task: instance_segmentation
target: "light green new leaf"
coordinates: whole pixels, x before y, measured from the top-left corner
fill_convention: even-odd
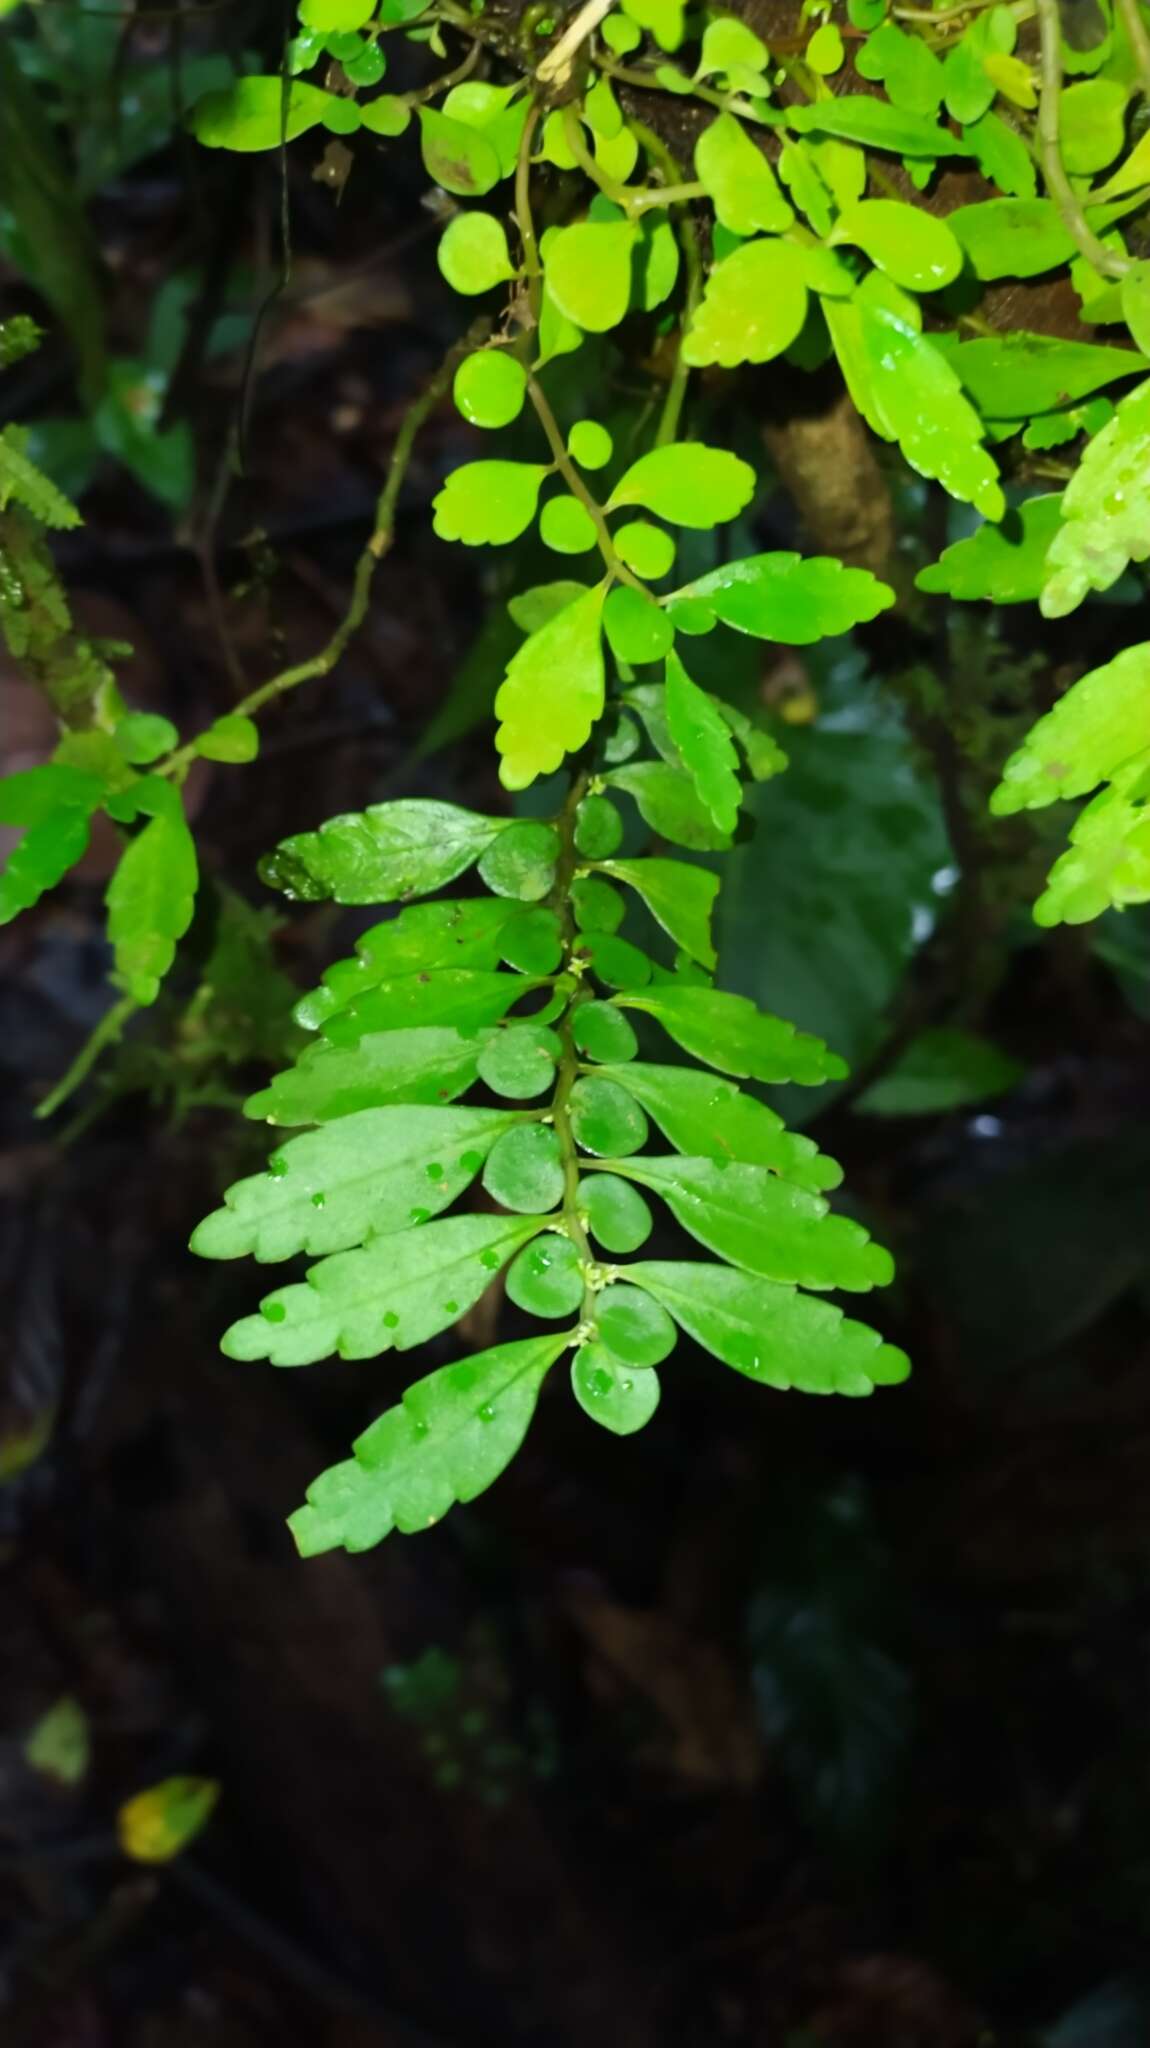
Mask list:
[[[236,1182],[225,1194],[225,1206],[206,1217],[193,1234],[190,1248],[202,1257],[228,1259],[250,1254],[262,1262],[283,1259],[300,1250],[314,1256],[344,1250],[369,1238],[403,1231],[441,1212],[472,1182],[497,1138],[518,1121],[516,1113],[503,1110],[399,1106],[361,1111],[289,1141],[269,1162],[268,1172]]]
[[[1125,649],[1110,662],[1084,675],[1032,729],[1021,747],[1009,758],[989,804],[993,814],[1001,816],[1045,806],[1060,798],[1086,795],[1150,747],[1150,642]]]
[[[892,308],[860,292],[853,303],[857,311],[862,354],[870,396],[865,415],[888,440],[897,441],[907,461],[921,475],[940,482],[953,496],[972,503],[987,519],[998,520],[1006,509],[995,463],[982,443],[982,423],[964,396],[958,375],[934,344]],[[837,344],[838,338],[829,300],[826,314]]]
[[[986,418],[1018,420],[1064,406],[1124,377],[1146,374],[1148,359],[1130,350],[1071,341],[1019,331],[999,337],[986,337],[960,343],[951,335],[935,337],[935,345],[942,349],[980,411]]]
[[[661,1391],[657,1374],[653,1368],[637,1368],[619,1359],[605,1343],[592,1340],[578,1348],[572,1363],[571,1384],[576,1400],[590,1418],[616,1435],[634,1434],[650,1420],[658,1405]]]
[[[189,121],[194,135],[203,146],[253,153],[280,147],[281,141],[291,141],[322,121],[334,96],[300,79],[291,80],[286,95],[279,75],[250,75],[237,79],[230,88],[209,92],[197,101]]]
[[[1124,142],[1127,88],[1115,78],[1093,78],[1064,87],[1059,100],[1059,135],[1062,159],[1067,172],[1077,176],[1091,176],[1109,166],[1120,153]]]
[[[1144,131],[1122,165],[1110,177],[1094,196],[1099,200],[1107,201],[1137,190],[1150,183],[1150,131]]]
[[[643,762],[625,765],[611,770],[607,778],[610,786],[623,790],[632,796],[644,821],[652,831],[676,844],[700,851],[723,850],[731,844],[731,836],[716,825],[712,814],[700,799],[694,781],[687,773],[664,762]]]
[[[628,311],[632,282],[632,259],[639,232],[637,224],[625,221],[587,221],[557,230],[548,238],[544,254],[544,269],[548,291],[559,311],[579,328],[591,332],[605,332],[618,325]]]
[[[749,236],[760,230],[770,233],[783,233],[794,223],[794,213],[781,190],[769,160],[733,115],[722,111],[700,135],[694,150],[695,172],[711,199],[719,222],[736,235]]]
[[[113,947],[115,979],[140,1007],[153,1003],[173,959],[177,940],[187,931],[193,913],[198,877],[196,850],[177,792],[162,783],[154,794],[155,814],[125,849],[106,891],[108,937]]]
[[[491,190],[504,175],[497,147],[481,130],[430,107],[422,106],[418,110],[421,132],[421,148],[425,168],[435,183],[449,192],[463,196],[480,196]]]
[[[897,1385],[908,1377],[909,1363],[903,1351],[886,1343],[870,1328],[846,1317],[835,1307],[765,1280],[708,1263],[642,1261],[628,1268],[635,1281],[662,1302],[687,1334],[724,1363],[766,1387],[817,1394],[869,1395],[877,1385]]]
[[[509,821],[484,817],[458,806],[427,799],[404,799],[333,818],[315,831],[285,839],[261,866],[262,878],[292,899],[309,901],[330,900],[349,905],[395,902],[409,896],[429,894],[447,884],[473,864]]]
[[[374,0],[299,0],[298,14],[303,27],[325,34],[354,31],[361,28],[370,20],[374,10]]]
[[[894,592],[868,571],[847,567],[832,557],[802,557],[795,553],[779,551],[728,562],[669,595],[667,609],[673,621],[679,606],[701,603],[720,621],[738,631],[792,645],[804,645],[848,631],[857,624],[869,622],[894,603]]]
[[[1069,850],[1054,864],[1045,889],[1034,906],[1034,921],[1045,928],[1059,923],[1080,924],[1098,917],[1107,907],[1123,908],[1150,900],[1150,755],[1142,755],[1118,773],[1112,786],[1100,792],[1083,810],[1071,831]]]
[[[494,215],[477,210],[458,214],[449,223],[441,239],[437,252],[438,267],[449,285],[462,295],[480,295],[515,276],[503,224]],[[510,359],[492,355],[468,360],[506,361]]]
[[[983,599],[1000,604],[1037,600],[1042,589],[1048,548],[1061,523],[1061,493],[1032,497],[1019,506],[1009,509],[1000,524],[986,523],[971,536],[945,549],[939,560],[920,571],[915,580],[918,589],[966,601]]]
[[[433,501],[433,529],[440,538],[471,546],[506,544],[523,534],[535,518],[539,489],[549,472],[548,465],[502,460],[481,460],[464,464],[449,473],[444,485]]]
[[[686,1067],[670,1067],[634,1061],[623,1067],[604,1067],[603,1073],[623,1086],[645,1108],[678,1152],[765,1166],[796,1185],[818,1192],[839,1186],[843,1176],[837,1162],[819,1153],[812,1139],[788,1131],[777,1113],[730,1082]]]
[[[1058,619],[1076,608],[1090,590],[1108,590],[1130,561],[1142,562],[1150,555],[1150,378],[1119,401],[1114,418],[1086,446],[1082,459],[1062,497],[1062,524],[1049,546],[1040,606],[1044,616]]]
[[[481,1298],[499,1270],[541,1227],[537,1217],[461,1215],[329,1257],[309,1269],[305,1283],[285,1286],[263,1299],[259,1313],[240,1319],[225,1332],[220,1347],[229,1358],[246,1361],[265,1358],[279,1367],[300,1367],[336,1353],[347,1359],[373,1357],[390,1349],[405,1350],[426,1342],[459,1319]]]
[[[694,366],[719,365],[727,369],[744,362],[762,363],[777,357],[795,340],[803,327],[808,305],[807,268],[803,250],[790,242],[759,238],[740,245],[710,271],[702,299],[681,343],[684,360]]]
[[[663,928],[683,950],[706,967],[713,968],[717,961],[711,933],[711,916],[720,879],[709,870],[670,859],[655,858],[630,860],[608,860],[602,863],[602,872],[636,890]]]
[[[861,200],[842,211],[829,239],[832,246],[851,243],[863,249],[875,264],[905,288],[922,291],[937,290],[954,281],[963,266],[963,251],[947,223],[909,204],[888,199]]]
[[[421,1104],[450,1103],[476,1080],[479,1056],[487,1037],[444,1027],[417,1027],[364,1035],[355,1047],[335,1047],[326,1041],[306,1047],[294,1066],[278,1074],[244,1104],[244,1114],[286,1127],[325,1123],[359,1111],[398,1103]]]
[[[709,22],[703,34],[701,57],[695,78],[701,79],[718,74],[726,74],[743,69],[761,71],[768,62],[768,49],[749,27],[733,17],[722,16]]]
[[[85,853],[89,841],[91,808],[70,807],[51,811],[28,826],[18,844],[10,852],[0,876],[0,925],[8,923],[23,910],[31,908],[48,890],[57,885]]]
[[[829,134],[870,147],[887,150],[902,156],[935,158],[971,154],[969,143],[954,137],[947,129],[930,120],[899,109],[883,101],[865,96],[830,97],[811,105],[787,108],[788,125],[798,134]]]
[[[701,799],[724,834],[735,832],[742,792],[738,769],[738,756],[727,720],[713,698],[693,681],[673,649],[666,658],[665,709],[669,731]]]
[[[1003,193],[1018,198],[1031,198],[1035,195],[1037,179],[1034,161],[1022,136],[995,112],[988,111],[966,128],[966,139],[973,149],[978,167],[985,178]]]
[[[889,20],[872,32],[858,50],[856,67],[860,76],[871,81],[884,83],[892,105],[904,112],[920,116],[935,116],[942,101],[945,78],[942,63],[920,36],[906,33]]]
[[[617,1003],[655,1017],[673,1040],[697,1058],[723,1072],[778,1085],[786,1081],[815,1086],[829,1080],[846,1078],[846,1064],[816,1037],[797,1031],[791,1023],[762,1012],[747,998],[715,989],[662,985],[618,995]]]
[[[1121,280],[1120,291],[1123,316],[1137,347],[1145,354],[1150,347],[1150,263],[1140,261],[1133,264]]]
[[[499,724],[495,744],[502,757],[500,778],[506,788],[516,790],[529,786],[539,775],[556,770],[565,755],[584,745],[604,706],[605,671],[600,625],[606,588],[599,585],[557,613],[525,642],[512,658],[494,702]]]
[[[832,1214],[823,1197],[784,1181],[763,1166],[688,1157],[631,1157],[613,1162],[611,1171],[660,1195],[683,1228],[711,1250],[748,1271],[777,1282],[814,1288],[865,1291],[889,1281],[895,1268],[889,1254],[871,1241],[866,1230],[852,1219]]]
[[[606,502],[609,512],[627,506],[641,506],[671,523],[694,528],[707,528],[736,519],[753,498],[756,483],[755,472],[747,462],[725,450],[698,443],[675,443],[649,450],[625,471]]]
[[[0,430],[0,512],[13,502],[21,505],[41,525],[58,530],[72,529],[82,524],[81,515],[72,503],[26,455],[28,429],[9,424]]]
[[[471,900],[412,905],[365,932],[357,941],[355,958],[334,962],[323,974],[323,985],[300,999],[293,1013],[297,1022],[313,1031],[338,1010],[385,980],[408,974],[427,974],[442,968],[494,970],[504,957],[508,933],[523,922],[524,914],[517,903],[493,896]]]
[[[552,1334],[502,1345],[428,1375],[406,1391],[401,1404],[385,1413],[358,1441],[356,1458],[329,1469],[308,1488],[307,1503],[288,1522],[301,1555],[307,1557],[341,1546],[353,1554],[370,1548],[396,1528],[408,1534],[433,1526],[453,1504],[472,1500],[500,1475],[520,1447],[530,1423],[545,1373],[569,1342],[568,1336]]]

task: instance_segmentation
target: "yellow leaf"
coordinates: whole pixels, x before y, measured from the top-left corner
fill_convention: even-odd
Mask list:
[[[983,57],[983,67],[1002,96],[1021,109],[1032,110],[1037,106],[1037,93],[1031,69],[1021,58],[999,52],[993,52]]]
[[[118,1811],[117,1830],[121,1848],[133,1860],[145,1863],[162,1863],[173,1859],[202,1831],[218,1799],[221,1786],[214,1780],[189,1776],[177,1776],[165,1780],[133,1796]]]

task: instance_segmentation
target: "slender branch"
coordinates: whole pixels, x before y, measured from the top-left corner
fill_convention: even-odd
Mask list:
[[[588,1270],[596,1263],[578,1205],[580,1162],[570,1118],[570,1096],[580,1071],[578,1053],[573,1040],[571,1022],[573,1011],[584,997],[577,988],[556,1027],[562,1048],[551,1107],[551,1120],[559,1146],[564,1178],[562,1209],[567,1234],[575,1246],[585,1270],[581,1323],[594,1323],[596,1299]],[[561,849],[550,899],[559,919],[566,963],[570,965],[575,933],[570,891],[577,859],[574,837],[577,809],[587,791],[589,778],[585,774],[575,777],[557,821]]]
[[[1041,85],[1037,127],[1042,168],[1049,195],[1054,199],[1066,227],[1083,256],[1101,276],[1120,279],[1131,267],[1130,260],[1105,248],[1088,223],[1081,200],[1071,185],[1062,160],[1060,138],[1060,110],[1062,83],[1061,22],[1058,0],[1036,0],[1041,42]]]
[[[589,515],[595,528],[597,541],[605,566],[612,577],[628,584],[646,594],[644,584],[628,570],[616,553],[602,508],[587,486],[566,448],[562,435],[546,397],[534,375],[528,377],[528,394],[548,442],[557,470]]]
[[[520,238],[532,324],[538,326],[542,288],[542,267],[534,224],[530,193],[531,149],[541,110],[538,103],[532,102],[521,138],[517,157],[514,190],[514,211]]]
[[[105,1012],[64,1074],[47,1096],[37,1106],[33,1115],[42,1120],[51,1117],[82,1084],[106,1047],[119,1041],[125,1026],[139,1006],[132,996],[124,995]]]
[[[387,475],[377,503],[372,533],[362,550],[355,569],[351,599],[346,612],[325,646],[312,657],[282,670],[250,692],[231,708],[234,715],[248,716],[302,684],[328,674],[334,668],[366,617],[375,568],[392,546],[397,503],[418,434],[446,392],[461,360],[487,337],[491,321],[482,318],[452,345],[432,379],[407,409],[395,441]],[[195,742],[187,743],[151,772],[181,776],[195,755]]]
[[[585,4],[579,9],[557,42],[537,66],[536,76],[540,84],[552,87],[562,86],[571,75],[577,54],[615,4],[615,0],[585,0]]]
[[[655,446],[663,446],[674,440],[679,426],[689,380],[690,367],[684,359],[682,347],[683,335],[690,324],[703,292],[703,264],[691,217],[675,205],[675,218],[687,276],[687,288],[675,365],[668,387],[655,439]],[[664,195],[673,203],[691,191],[689,187],[679,184],[680,166],[662,139],[644,123],[632,119],[632,127],[637,139],[658,165],[665,179]]]
[[[741,119],[758,125],[777,128],[785,126],[785,113],[775,109],[764,109],[761,102],[755,104],[738,93],[728,93],[692,81],[691,97],[736,115]],[[658,78],[655,70],[621,65],[601,53],[597,53],[595,61],[599,69],[613,80],[646,91],[677,92]]]
[[[1116,0],[1116,8],[1136,63],[1142,95],[1150,98],[1150,37],[1139,4],[1139,0]]]
[[[582,123],[576,106],[570,102],[563,111],[565,137],[577,162],[592,182],[631,218],[658,207],[667,207],[706,196],[706,188],[699,182],[666,184],[658,187],[632,188],[606,173],[588,148],[582,130]],[[633,120],[630,125],[636,136],[651,136],[652,132]]]
[[[451,70],[438,76],[423,87],[399,95],[405,105],[416,107],[444,92],[452,86],[466,79],[474,69],[482,52],[482,45],[477,39],[472,44],[463,60]]]

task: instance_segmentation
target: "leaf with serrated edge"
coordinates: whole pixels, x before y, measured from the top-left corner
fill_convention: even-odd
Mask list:
[[[660,1195],[685,1230],[730,1262],[771,1280],[814,1288],[865,1291],[889,1281],[894,1269],[889,1253],[872,1243],[866,1230],[852,1219],[831,1214],[823,1197],[777,1178],[767,1167],[690,1157],[630,1157],[608,1163],[612,1172]]]
[[[1023,744],[1009,759],[989,803],[993,814],[1000,816],[1045,806],[1058,799],[1086,795],[1150,747],[1150,641],[1124,650],[1112,661],[1083,675],[1032,729]]]
[[[406,799],[331,818],[315,832],[296,835],[280,843],[263,870],[266,881],[303,900],[331,900],[350,905],[394,902],[413,895],[430,894],[455,879],[477,860],[509,820],[486,817],[455,805],[427,799]]]
[[[719,885],[718,877],[706,869],[669,859],[653,858],[630,860],[610,859],[601,863],[602,872],[634,889],[678,946],[703,965],[712,968],[717,960],[711,934],[711,916]]]
[[[1114,418],[1087,444],[1077,470],[1062,497],[1062,524],[1049,545],[1040,608],[1046,618],[1060,618],[1075,609],[1089,592],[1109,589],[1130,562],[1143,562],[1150,554],[1150,491],[1146,488],[1150,467],[1150,382],[1149,378],[1119,402]]]
[[[1055,864],[1032,913],[1037,924],[1045,928],[1061,923],[1081,924],[1100,916],[1109,906],[1118,909],[1150,901],[1150,760],[1150,753],[1138,757],[1117,775],[1114,784],[1098,794],[1082,811],[1071,830],[1069,848]]]
[[[910,1364],[901,1350],[883,1342],[876,1332],[827,1303],[763,1279],[709,1263],[643,1261],[628,1267],[628,1277],[660,1300],[690,1337],[726,1364],[766,1387],[816,1394],[869,1395],[877,1385],[899,1385],[908,1375]]]
[[[346,1249],[369,1238],[403,1230],[442,1211],[473,1181],[497,1137],[519,1119],[515,1113],[486,1109],[394,1106],[358,1112],[285,1143],[268,1172],[239,1181],[226,1192],[225,1205],[203,1221],[192,1235],[191,1249],[203,1257],[228,1259],[251,1253],[259,1261],[275,1261],[302,1251],[314,1256]]]
[[[478,460],[452,469],[433,503],[433,529],[440,538],[470,546],[507,544],[524,533],[535,517],[539,490],[549,471],[546,465],[504,460]]]
[[[717,827],[712,816],[702,803],[693,780],[683,771],[661,761],[629,763],[610,771],[605,778],[609,786],[620,789],[632,796],[643,819],[654,832],[678,845],[702,851],[727,849],[731,843],[731,835]]]
[[[410,1027],[453,1026],[466,1032],[494,1024],[527,992],[539,986],[538,979],[516,974],[463,970],[442,970],[427,977],[408,975],[384,982],[323,1021],[321,1029],[326,1041],[343,1046],[358,1045],[366,1035]]]
[[[694,682],[673,649],[665,660],[665,709],[669,730],[700,797],[721,830],[729,835],[735,830],[742,793],[738,769],[738,756],[727,720],[711,696]]]
[[[108,936],[113,946],[115,977],[138,1005],[151,1005],[174,957],[176,942],[187,931],[193,913],[198,874],[195,846],[177,793],[169,790],[169,799],[125,850],[107,888]]]
[[[502,1345],[430,1374],[407,1390],[400,1405],[388,1411],[357,1441],[355,1458],[326,1471],[308,1488],[308,1505],[292,1515],[288,1523],[302,1556],[309,1556],[341,1546],[353,1553],[371,1548],[395,1528],[409,1534],[433,1526],[454,1503],[473,1500],[503,1472],[526,1436],[544,1376],[570,1340],[566,1335],[551,1334]]]
[[[527,788],[538,776],[556,770],[566,754],[584,745],[604,706],[605,671],[601,635],[601,619],[606,587],[598,585],[554,616],[525,642],[511,659],[494,703],[500,723],[495,744],[502,758],[499,777],[508,790]]]
[[[716,364],[727,369],[745,363],[763,364],[781,355],[801,333],[808,308],[807,264],[804,251],[796,245],[776,239],[757,238],[739,246],[710,272],[702,298],[681,343],[683,360],[697,368]]]
[[[309,1270],[305,1283],[286,1286],[263,1299],[260,1313],[241,1318],[226,1331],[220,1346],[228,1357],[244,1361],[265,1358],[281,1368],[306,1365],[333,1354],[349,1359],[373,1357],[390,1349],[406,1350],[425,1342],[455,1322],[476,1303],[511,1256],[542,1228],[538,1217],[464,1215],[433,1222],[325,1259]]]
[[[619,1067],[603,1066],[595,1070],[625,1088],[647,1111],[678,1152],[766,1166],[786,1180],[817,1193],[840,1185],[843,1171],[835,1161],[819,1152],[812,1139],[787,1130],[777,1113],[727,1080],[686,1067],[671,1067],[635,1061]]]
[[[1037,600],[1042,587],[1045,561],[1049,545],[1060,524],[1061,494],[1055,493],[1033,497],[1007,512],[1001,524],[986,523],[970,536],[945,549],[939,559],[918,573],[915,586],[929,594],[944,594],[963,601],[986,600],[1002,605]]]
[[[666,604],[673,620],[677,601],[702,601],[721,622],[741,632],[794,645],[803,645],[850,630],[854,625],[869,622],[894,603],[894,591],[866,570],[849,567],[830,557],[804,557],[792,552],[779,551],[748,557],[721,566],[671,594]]]
[[[775,1084],[790,1081],[809,1086],[846,1077],[846,1064],[815,1036],[800,1032],[790,1023],[761,1011],[747,998],[720,990],[692,987],[655,986],[628,992],[614,999],[623,1007],[636,1009],[654,1017],[680,1046],[709,1065],[736,1076]]]
[[[998,520],[1006,508],[995,465],[982,440],[982,423],[963,393],[957,373],[934,344],[888,306],[861,293],[856,296],[863,353],[873,401],[867,417],[880,419],[885,439],[897,441],[907,462],[920,474],[941,483],[950,494],[975,505],[986,518]]]
[[[616,484],[606,505],[610,511],[629,506],[641,506],[672,523],[694,528],[705,528],[735,520],[751,501],[756,485],[755,472],[748,463],[726,450],[699,443],[674,443],[650,450],[630,466]]]
[[[356,957],[333,963],[323,974],[321,987],[301,998],[294,1010],[295,1021],[314,1030],[330,1015],[388,978],[443,969],[475,969],[494,972],[502,957],[502,942],[507,928],[522,916],[521,906],[512,899],[483,897],[477,899],[413,905],[370,929],[356,941]]]
[[[342,1048],[323,1042],[306,1047],[294,1066],[274,1076],[268,1086],[249,1097],[243,1107],[246,1116],[289,1127],[323,1123],[366,1109],[405,1103],[416,1105],[450,1103],[475,1082],[480,1051],[489,1038],[488,1031],[466,1035],[453,1028],[429,1027],[365,1034],[354,1048]]]

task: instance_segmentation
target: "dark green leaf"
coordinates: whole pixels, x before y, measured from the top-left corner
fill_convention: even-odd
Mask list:
[[[876,1385],[895,1385],[906,1379],[910,1366],[903,1352],[885,1343],[871,1328],[844,1317],[840,1309],[766,1280],[709,1263],[641,1262],[627,1268],[634,1281],[662,1302],[687,1334],[726,1364],[768,1387],[824,1394],[869,1395]]]
[[[673,650],[666,661],[665,706],[669,732],[693,780],[698,795],[721,832],[729,835],[735,831],[742,792],[738,771],[738,758],[728,723],[716,701],[694,682]]]
[[[855,1105],[859,1112],[875,1115],[903,1116],[944,1112],[1002,1094],[1019,1079],[1024,1069],[988,1040],[962,1029],[938,1029],[926,1032],[911,1042],[886,1074],[871,1084]]]
[[[846,1064],[817,1038],[797,1032],[792,1024],[761,1011],[745,997],[707,988],[662,986],[619,995],[621,1005],[652,1015],[683,1049],[723,1072],[771,1083],[792,1081],[811,1086],[846,1077]]]
[[[889,1253],[872,1243],[865,1229],[851,1219],[831,1214],[822,1197],[778,1178],[765,1167],[703,1158],[643,1158],[617,1162],[618,1173],[661,1196],[684,1229],[726,1260],[767,1279],[819,1289],[866,1291],[890,1281],[894,1268]]]
[[[554,1230],[547,1230],[520,1252],[507,1273],[506,1290],[511,1301],[532,1315],[554,1318],[575,1314],[581,1306],[584,1292],[584,1276],[578,1251],[569,1238],[560,1235]]]
[[[677,844],[701,851],[723,849],[730,845],[730,835],[721,831],[700,799],[693,781],[685,772],[662,762],[645,762],[624,765],[613,770],[609,777],[610,784],[632,795],[644,821],[653,831]]]
[[[600,1157],[623,1157],[639,1151],[647,1141],[648,1129],[646,1117],[625,1086],[597,1074],[577,1080],[570,1095],[570,1116],[573,1135],[581,1148]]]
[[[603,1248],[612,1253],[627,1253],[639,1248],[650,1236],[653,1225],[651,1211],[642,1196],[629,1183],[610,1173],[594,1173],[581,1180],[579,1186],[579,1207],[592,1234]]]
[[[923,591],[969,601],[984,599],[999,604],[1037,601],[1043,585],[1046,553],[1060,524],[1062,498],[1059,492],[1031,498],[1007,512],[1000,524],[985,523],[974,534],[944,550],[940,559],[918,573],[915,584]]]
[[[682,949],[704,966],[713,967],[717,960],[711,934],[711,915],[719,885],[718,877],[707,869],[668,859],[655,858],[636,860],[610,860],[602,864],[604,872],[638,892],[656,919]]]
[[[407,799],[332,818],[316,831],[285,839],[263,865],[263,878],[291,898],[311,901],[330,899],[346,904],[386,903],[435,891],[457,877],[478,859],[509,821],[485,817],[451,804],[425,799]]]
[[[835,1161],[819,1153],[812,1139],[788,1131],[777,1113],[727,1080],[686,1068],[637,1063],[609,1071],[648,1111],[677,1152],[766,1166],[783,1178],[814,1192],[839,1186],[843,1173]]]
[[[536,1122],[518,1124],[501,1135],[489,1153],[482,1184],[495,1201],[510,1209],[534,1215],[552,1211],[563,1199],[564,1175],[558,1137],[550,1125]]]

